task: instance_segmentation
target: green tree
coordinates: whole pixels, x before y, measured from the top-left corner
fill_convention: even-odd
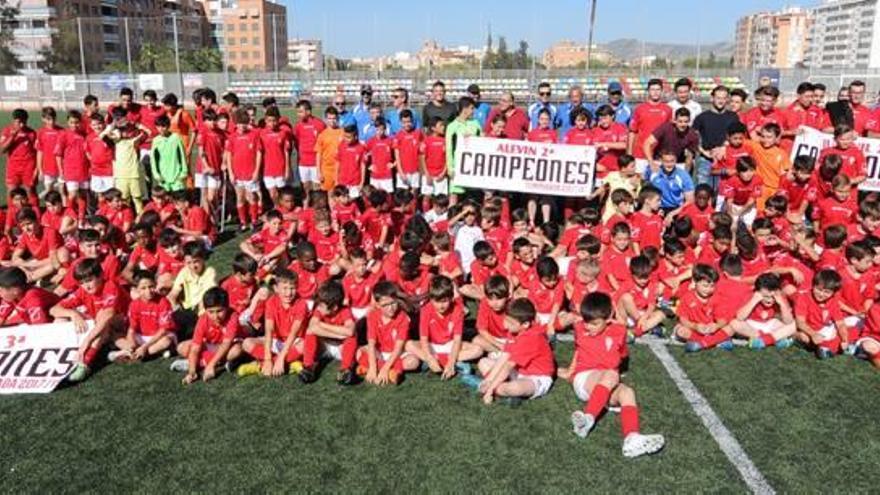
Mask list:
[[[518,69],[527,69],[531,67],[531,58],[528,52],[529,46],[528,42],[524,40],[520,40],[519,45],[517,51],[514,56],[513,63],[513,68]]]
[[[191,72],[201,72],[205,73],[222,71],[223,63],[223,56],[219,49],[213,48],[203,48],[192,51],[188,51],[181,53],[181,70]]]
[[[79,38],[74,26],[69,23],[63,25],[57,26],[57,30],[51,37],[51,44],[40,50],[42,61],[39,65],[46,72],[52,74],[65,74],[78,73],[82,70],[79,45]],[[92,69],[95,67],[87,67]]]
[[[494,69],[506,69],[511,67],[511,55],[508,50],[506,37],[500,35],[498,42],[498,48],[494,55],[493,62],[490,67]]]
[[[162,44],[144,43],[141,48],[136,58],[133,62],[135,72],[154,73],[176,72],[175,55],[173,48],[167,43]]]
[[[6,74],[15,73],[20,66],[17,58],[11,49],[13,38],[13,28],[16,24],[19,13],[18,2],[14,5],[10,5],[9,0],[0,0],[0,33],[0,73]]]

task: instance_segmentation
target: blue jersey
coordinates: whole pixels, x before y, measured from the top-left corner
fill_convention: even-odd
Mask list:
[[[645,178],[661,192],[661,208],[678,208],[684,204],[684,194],[694,191],[694,185],[689,173],[682,168],[676,167],[671,174],[667,174],[661,167],[657,172],[653,172],[649,166],[645,171]]]
[[[401,111],[396,108],[390,108],[385,111],[384,116],[388,126],[389,136],[392,136],[401,130],[402,126],[399,115]],[[411,108],[409,109],[413,114],[413,124],[415,129],[421,128],[422,124],[420,114]]]
[[[346,110],[342,112],[338,115],[338,120],[340,128],[344,128],[350,125],[357,125],[357,121],[352,113]]]
[[[370,125],[372,120],[370,116],[369,107],[362,102],[353,108],[352,113],[354,119],[359,129],[359,139],[363,142],[367,141],[366,140],[362,132]]]
[[[615,116],[614,121],[622,124],[628,127],[632,117],[633,109],[629,104],[622,100],[617,107],[611,106],[615,111]],[[612,105],[607,101],[597,103],[588,105],[587,108],[591,113],[594,125],[598,119],[596,115],[598,108],[604,105]]]
[[[491,109],[490,105],[484,102],[479,102],[474,111],[473,118],[477,120],[480,124],[481,129],[485,126],[488,116]]]
[[[550,113],[551,128],[560,128],[559,114],[559,110],[556,105],[549,103],[545,104],[541,102],[534,102],[528,108],[528,115],[530,123],[530,130],[538,128],[538,117],[542,109],[547,108]]]
[[[372,120],[361,126],[359,125],[358,133],[359,135],[359,139],[362,143],[366,143],[370,139],[376,135],[377,128]]]
[[[565,102],[558,107],[558,111],[557,118],[559,123],[557,127],[560,131],[561,136],[565,136],[567,133],[573,126],[571,122],[571,113],[577,107],[570,102]],[[584,109],[588,109],[587,105],[582,102],[579,106]]]

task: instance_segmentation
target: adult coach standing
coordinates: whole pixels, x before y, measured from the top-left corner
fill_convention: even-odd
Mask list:
[[[865,83],[859,80],[855,80],[850,83],[847,88],[848,98],[844,99],[839,95],[837,102],[828,103],[825,108],[829,115],[832,125],[835,127],[840,124],[846,124],[850,126],[858,136],[866,136],[869,125],[868,125],[872,118],[872,111],[864,102],[866,92]],[[843,93],[843,87],[840,92]]]
[[[674,88],[675,98],[668,103],[673,113],[680,108],[686,108],[690,111],[692,125],[698,115],[702,112],[702,108],[699,103],[691,99],[692,83],[688,78],[681,78],[675,82]]]
[[[604,101],[591,105],[587,105],[588,109],[593,117],[594,123],[598,123],[599,118],[596,114],[598,109],[605,105],[609,105],[614,112],[614,122],[622,124],[628,127],[633,113],[632,106],[627,103],[624,99],[623,91],[623,87],[620,82],[615,81],[608,83],[607,92],[607,97]]]
[[[678,166],[688,171],[692,170],[694,161],[699,148],[700,138],[696,131],[689,125],[691,118],[690,111],[683,107],[675,111],[674,117],[671,122],[665,122],[655,129],[643,144],[643,154],[652,161],[652,168],[657,169],[657,163],[661,158],[661,153],[670,152],[675,155]]]
[[[579,86],[574,86],[569,89],[568,97],[568,101],[559,106],[558,111],[559,130],[561,136],[565,136],[569,130],[573,127],[573,123],[571,119],[576,109],[582,108],[589,112],[589,109],[583,100],[583,89]],[[594,117],[590,114],[590,121]]]
[[[458,112],[457,106],[446,99],[446,91],[444,82],[437,80],[432,87],[432,99],[424,107],[422,113],[422,122],[426,125],[436,117],[438,117],[445,122],[448,123],[454,119]]]
[[[538,84],[538,100],[528,107],[528,115],[530,123],[530,130],[538,128],[538,117],[540,112],[545,109],[550,113],[551,124],[553,128],[559,127],[558,113],[559,111],[556,105],[550,102],[552,91],[551,85],[545,81]]]
[[[481,88],[476,84],[470,84],[467,88],[467,94],[475,101],[475,107],[473,117],[479,124],[481,128],[484,127],[488,119],[488,116],[491,110],[491,106],[487,103],[481,101]]]
[[[406,88],[398,87],[393,91],[391,96],[392,100],[392,107],[386,110],[384,114],[389,130],[389,136],[395,135],[402,127],[400,120],[400,115],[401,111],[408,109],[412,111],[414,128],[421,128],[422,123],[417,112],[413,111],[409,104],[409,92]]]
[[[516,106],[514,96],[512,92],[506,92],[501,95],[498,105],[491,110],[484,128],[484,134],[490,134],[492,123],[496,115],[502,115],[506,118],[505,135],[507,139],[522,140],[526,137],[529,127],[529,120],[524,111]]]
[[[699,152],[696,162],[696,184],[711,184],[716,191],[718,185],[711,175],[711,169],[714,159],[723,153],[729,126],[739,120],[736,113],[727,109],[729,98],[729,90],[726,86],[718,85],[711,92],[711,105],[709,109],[700,113],[694,120],[693,129],[699,134],[700,140]]]
[[[361,101],[352,109],[352,114],[358,128],[358,137],[362,142],[366,140],[366,136],[365,133],[372,121],[370,114],[370,107],[372,102],[373,90],[370,84],[363,84],[360,89]]]

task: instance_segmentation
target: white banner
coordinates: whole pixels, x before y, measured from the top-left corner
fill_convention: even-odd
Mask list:
[[[76,333],[73,323],[67,321],[40,325],[23,325],[12,327],[0,328],[0,394],[39,393],[50,393],[73,369],[78,360],[78,347],[80,340],[80,335]]]
[[[452,184],[460,187],[528,193],[542,195],[581,197],[589,195],[593,191],[596,154],[596,147],[544,143],[476,137],[466,137],[458,144],[455,154],[455,171]]]
[[[204,83],[202,74],[183,74],[183,83],[185,87],[196,87],[196,88],[204,86]]]
[[[28,87],[28,82],[26,76],[4,76],[4,84],[6,92],[26,92]]]
[[[76,85],[75,76],[71,75],[52,75],[51,78],[51,86],[53,91],[60,92],[71,92],[76,90]]]
[[[832,135],[802,125],[793,145],[791,157],[792,162],[796,156],[807,155],[817,159],[822,149],[835,146],[835,142]],[[855,144],[864,154],[866,159],[867,179],[859,185],[859,190],[872,191],[880,191],[880,161],[880,139],[858,137]],[[817,170],[819,165],[818,161],[816,165]]]
[[[147,90],[164,91],[164,79],[162,74],[140,74],[138,77],[138,84],[141,91]]]

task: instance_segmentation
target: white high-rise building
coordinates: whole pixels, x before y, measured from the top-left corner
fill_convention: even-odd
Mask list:
[[[809,11],[796,7],[790,7],[778,12],[762,12],[741,17],[737,23],[734,54],[734,66],[738,68],[764,67],[793,68],[804,62],[807,45],[808,32],[812,21]]]
[[[820,5],[812,8],[814,20],[808,40],[807,65],[814,68],[838,68],[857,69],[880,68],[880,7],[877,0],[826,0]]]
[[[322,44],[321,40],[292,39],[288,41],[288,58],[290,66],[305,71],[323,71],[323,59]]]

